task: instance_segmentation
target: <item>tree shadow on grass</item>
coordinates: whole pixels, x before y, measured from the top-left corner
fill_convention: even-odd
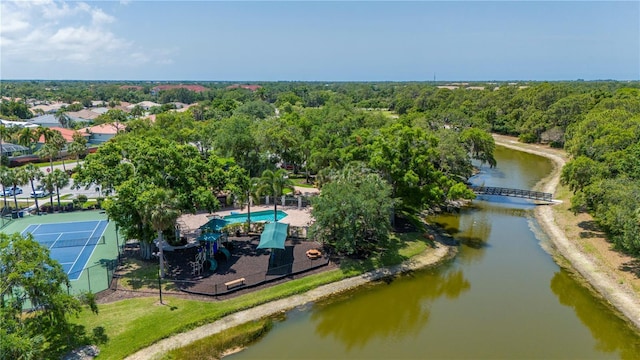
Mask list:
[[[158,269],[158,263],[155,261],[147,261],[133,258],[129,260],[120,267],[119,272],[121,273],[119,282],[126,284],[134,290],[138,290],[145,287],[148,287],[157,289]]]
[[[622,264],[619,268],[622,271],[632,273],[636,278],[640,278],[640,259],[635,259]]]
[[[69,354],[74,350],[87,345],[101,345],[107,343],[109,339],[104,327],[98,326],[92,329],[91,334],[87,333],[86,329],[83,325],[69,324],[64,328],[60,328],[58,327],[49,329],[47,338],[51,346],[47,355],[50,358],[77,358],[75,357],[62,356],[65,354]]]
[[[605,233],[600,229],[595,221],[592,220],[588,221],[582,221],[577,225],[583,230],[579,234],[580,238],[584,239],[600,237],[604,237]]]

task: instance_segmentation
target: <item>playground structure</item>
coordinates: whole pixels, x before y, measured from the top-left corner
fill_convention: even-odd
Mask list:
[[[200,243],[195,260],[189,263],[191,267],[191,272],[193,276],[201,275],[206,263],[208,263],[208,269],[213,272],[217,269],[218,265],[216,258],[224,257],[224,260],[229,260],[231,257],[230,251],[223,244],[228,241],[228,236],[220,230],[224,225],[224,220],[222,219],[214,218],[199,229],[202,231],[198,239]]]

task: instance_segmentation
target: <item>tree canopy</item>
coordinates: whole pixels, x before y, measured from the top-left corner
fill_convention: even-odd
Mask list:
[[[393,204],[391,195],[392,191],[391,186],[378,174],[364,167],[353,165],[333,174],[330,182],[323,186],[321,194],[313,200],[313,207],[312,214],[315,220],[311,230],[314,236],[326,246],[332,249],[338,254],[354,256],[367,256],[375,252],[379,252],[384,250],[389,237],[391,209]]]
[[[6,359],[28,359],[51,358],[59,356],[59,352],[91,341],[69,322],[70,317],[78,314],[84,301],[91,305],[93,310],[97,312],[92,296],[85,294],[82,299],[69,295],[64,288],[69,286],[68,278],[61,265],[49,257],[49,251],[33,240],[31,236],[23,237],[17,233],[11,235],[0,233],[0,323],[0,354]],[[32,310],[27,316],[23,311]]]

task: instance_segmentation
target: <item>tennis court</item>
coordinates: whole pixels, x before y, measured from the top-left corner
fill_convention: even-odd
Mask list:
[[[105,220],[93,220],[91,221],[83,221],[56,223],[36,224],[29,225],[22,233],[23,236],[29,233],[33,236],[36,241],[50,249],[50,257],[58,261],[63,266],[64,270],[69,276],[69,280],[77,280],[81,275],[97,245],[105,243],[104,234],[109,222]]]

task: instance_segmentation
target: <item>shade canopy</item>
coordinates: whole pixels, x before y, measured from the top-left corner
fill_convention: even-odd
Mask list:
[[[275,249],[283,249],[285,248],[284,244],[287,237],[288,225],[289,224],[277,222],[272,222],[266,224],[262,233],[261,236],[259,245],[256,247],[259,249],[268,248]]]
[[[202,241],[211,242],[217,241],[220,238],[221,234],[222,233],[204,233],[199,236],[198,240]]]

